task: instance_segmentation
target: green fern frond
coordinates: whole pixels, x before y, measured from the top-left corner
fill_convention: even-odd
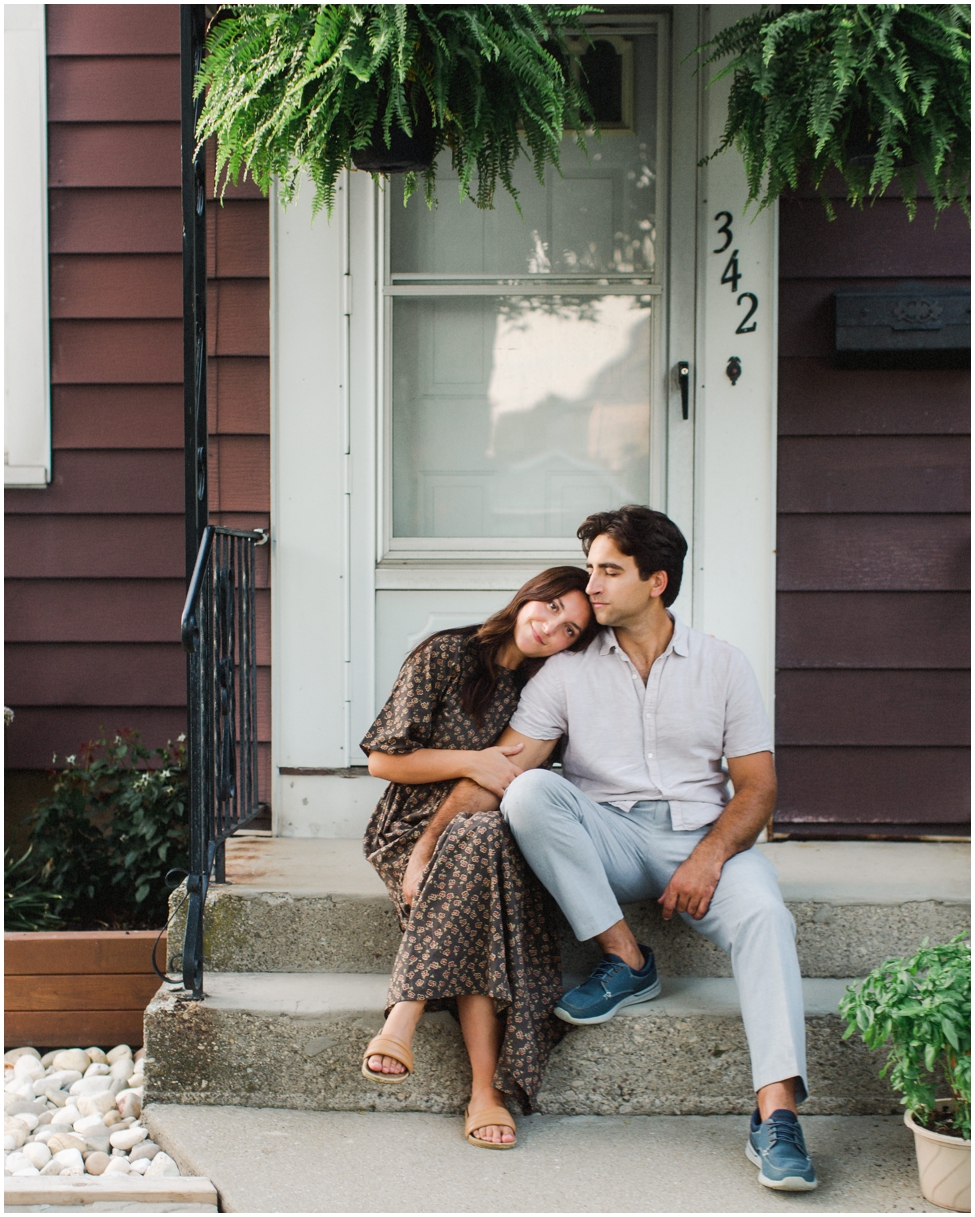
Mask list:
[[[909,216],[915,215],[917,186],[922,176],[931,191],[936,213],[957,202],[969,216],[971,117],[971,11],[968,5],[889,4],[873,5],[828,4],[764,9],[721,31],[703,47],[703,67],[729,59],[713,79],[732,78],[727,121],[719,146],[706,160],[734,145],[743,157],[750,200],[764,207],[806,177],[819,191],[831,165],[843,175],[851,204],[861,206],[882,194],[897,178]],[[832,219],[833,205],[822,195]]]
[[[565,66],[571,59],[564,37],[592,7],[510,4],[447,7],[416,5],[249,5],[223,7],[208,36],[206,57],[194,88],[206,97],[196,136],[201,143],[215,136],[217,177],[223,188],[247,173],[266,194],[276,177],[284,203],[293,199],[302,171],[307,171],[315,187],[314,210],[332,210],[339,173],[351,165],[351,152],[371,145],[378,129],[388,148],[396,128],[412,135],[422,105],[429,107],[434,133],[434,157],[448,149],[461,194],[483,208],[492,208],[498,182],[517,200],[511,171],[518,156],[528,155],[540,180],[547,166],[559,167],[559,144],[567,127],[581,139],[593,115],[585,93]],[[426,202],[435,202],[435,168],[422,173]],[[405,175],[405,198],[419,186],[417,174]]]

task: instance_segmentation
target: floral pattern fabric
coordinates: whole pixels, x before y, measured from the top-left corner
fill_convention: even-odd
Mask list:
[[[403,1000],[427,1000],[427,1010],[453,1009],[457,995],[482,994],[492,997],[505,1026],[494,1085],[517,1100],[526,1114],[533,1110],[548,1056],[567,1029],[551,1012],[562,993],[559,946],[552,922],[550,898],[527,866],[499,811],[456,816],[442,832],[411,909],[403,904],[401,884],[413,846],[455,782],[451,781],[419,785],[389,784],[373,814],[364,839],[364,853],[385,882],[405,932],[391,977],[387,1008]],[[474,643],[468,635],[434,637],[404,664],[388,701],[360,746],[363,750],[403,755],[422,748],[479,750],[493,745],[516,708],[520,690],[516,674],[501,668],[496,693],[479,726],[460,704],[460,685],[475,662]]]

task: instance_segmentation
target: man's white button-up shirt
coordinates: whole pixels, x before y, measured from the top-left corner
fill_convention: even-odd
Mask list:
[[[510,726],[530,739],[549,740],[566,736],[562,763],[565,777],[596,801],[612,803],[627,811],[639,800],[669,800],[674,829],[692,830],[714,822],[729,799],[728,775],[722,759],[773,750],[772,732],[754,673],[742,651],[675,620],[669,647],[654,662],[645,685],[611,629],[604,629],[584,652],[563,652],[549,659],[525,687]]]

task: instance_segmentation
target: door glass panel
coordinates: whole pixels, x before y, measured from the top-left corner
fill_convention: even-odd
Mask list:
[[[397,537],[573,537],[581,520],[591,512],[646,499],[649,474],[650,402],[650,297],[609,295],[528,297],[496,296],[397,297],[393,299],[392,390],[393,535]]]
[[[524,156],[517,161],[513,175],[522,215],[502,187],[498,189],[494,210],[478,211],[470,201],[458,202],[457,178],[449,173],[449,154],[437,166],[438,207],[429,211],[419,190],[404,208],[401,181],[391,185],[391,237],[390,270],[393,275],[517,275],[521,274],[586,275],[616,273],[652,275],[655,263],[657,180],[656,147],[657,117],[657,36],[653,33],[625,38],[614,37],[597,41],[598,52],[589,64],[594,72],[607,57],[615,57],[615,71],[607,71],[605,86],[620,91],[619,120],[599,138],[588,139],[588,157],[567,137],[561,148],[562,176],[549,168],[542,186]],[[595,89],[600,107],[616,115],[603,89]]]

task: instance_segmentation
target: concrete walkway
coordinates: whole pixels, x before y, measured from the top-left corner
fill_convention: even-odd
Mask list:
[[[315,1112],[275,1109],[151,1105],[145,1117],[152,1134],[188,1173],[208,1176],[219,1191],[222,1211],[304,1213],[359,1212],[647,1213],[700,1212],[940,1212],[920,1197],[911,1135],[898,1116],[808,1117],[802,1121],[821,1182],[815,1193],[783,1195],[761,1187],[743,1153],[747,1119],[735,1116],[683,1117],[536,1116],[518,1121],[519,1148],[503,1153],[475,1149],[462,1140],[460,1118],[420,1114]]]

